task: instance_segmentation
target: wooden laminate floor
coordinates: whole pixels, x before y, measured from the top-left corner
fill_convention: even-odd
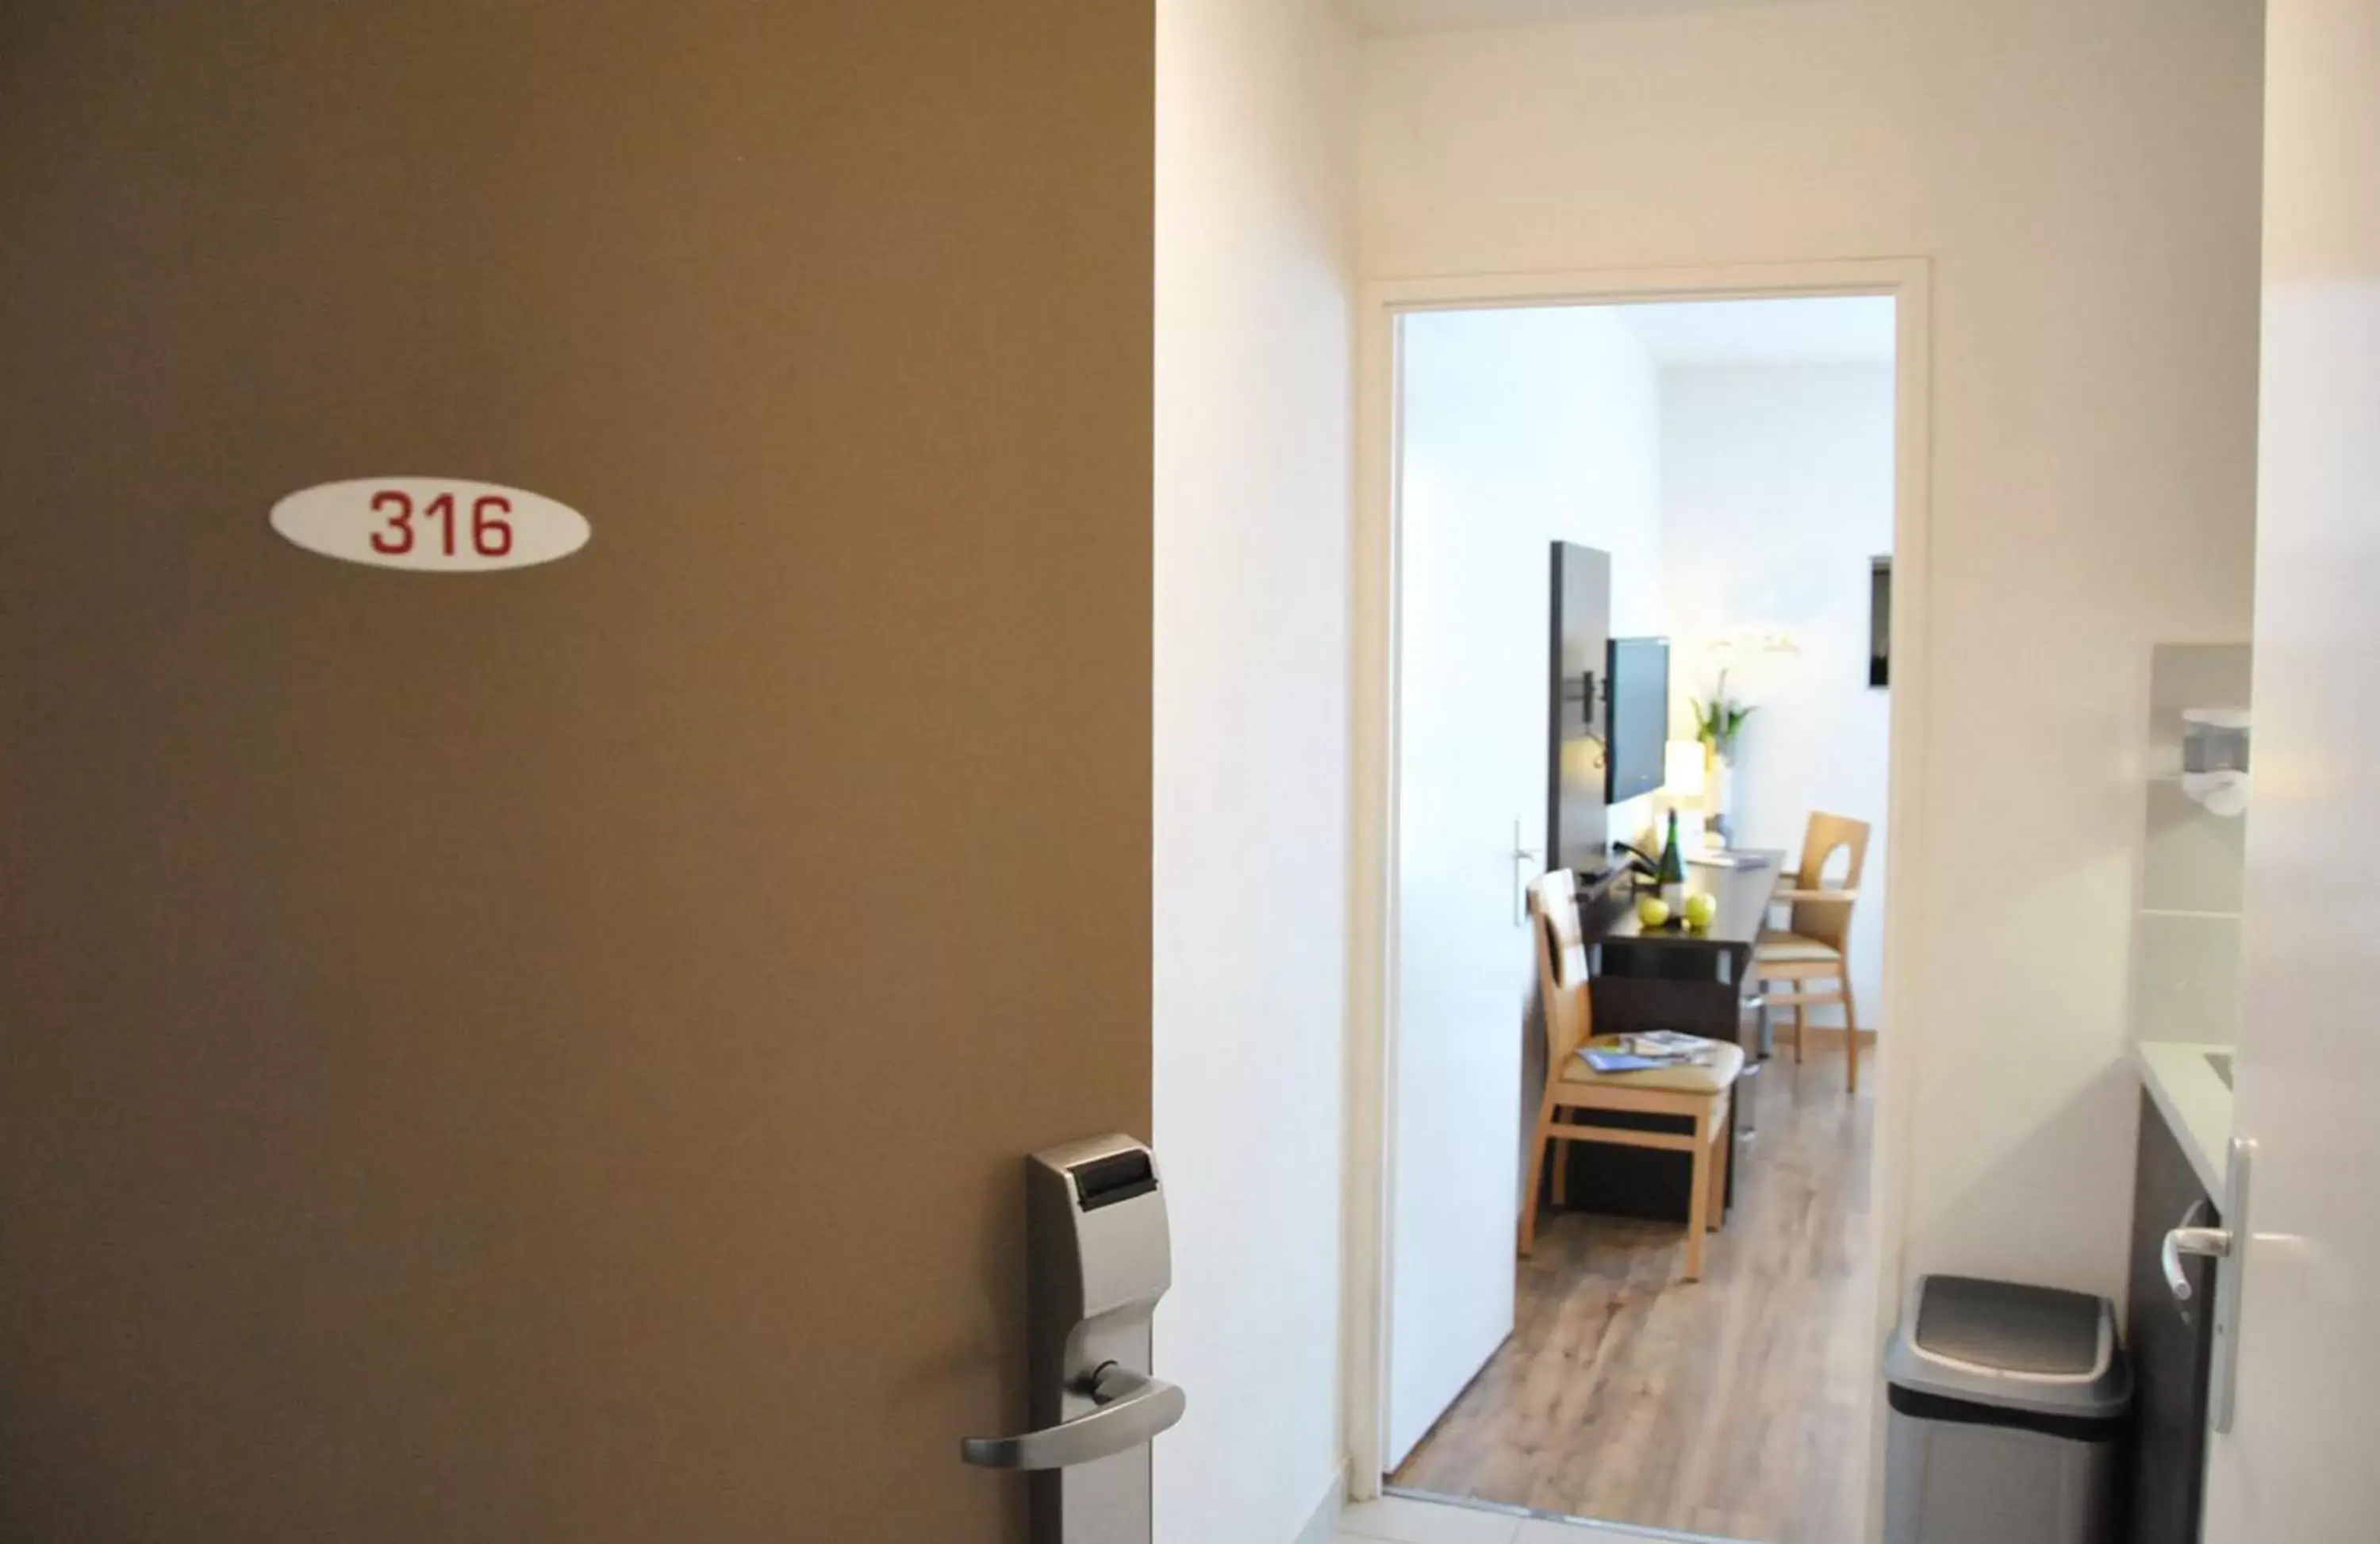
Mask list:
[[[1594,1519],[1778,1544],[1843,1544],[1859,1537],[1865,1495],[1875,1293],[1867,1220],[1873,1076],[1857,1098],[1846,1096],[1841,1055],[1816,1053],[1798,1070],[1786,1052],[1761,1073],[1757,1138],[1742,1151],[1735,1209],[1710,1242],[1702,1283],[1677,1280],[1682,1246],[1677,1225],[1558,1213],[1520,1268],[1515,1331],[1390,1480],[1392,1486]]]

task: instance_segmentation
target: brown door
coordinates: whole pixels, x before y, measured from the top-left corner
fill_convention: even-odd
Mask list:
[[[0,1538],[104,1541],[990,1540],[1022,1537],[1019,1482],[959,1466],[956,1439],[1024,1422],[1020,1154],[1066,1137],[1148,1124],[1150,7],[1114,0],[144,4],[17,0],[0,11]],[[477,577],[381,572],[303,553],[266,526],[273,501],[311,483],[395,474],[485,479],[558,497],[592,521],[592,543],[552,565]]]

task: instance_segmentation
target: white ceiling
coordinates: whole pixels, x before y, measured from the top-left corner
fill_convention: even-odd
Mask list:
[[[1894,357],[1895,303],[1887,297],[1664,303],[1620,306],[1614,310],[1663,368],[1762,363],[1888,363]]]
[[[1373,35],[1585,21],[1621,16],[1676,13],[1792,2],[1789,0],[1338,0],[1339,6],[1362,35]]]

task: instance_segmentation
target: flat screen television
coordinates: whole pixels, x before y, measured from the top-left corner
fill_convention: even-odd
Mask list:
[[[1615,804],[1652,792],[1663,784],[1669,719],[1669,640],[1665,638],[1612,638],[1608,650],[1609,711],[1607,803]]]

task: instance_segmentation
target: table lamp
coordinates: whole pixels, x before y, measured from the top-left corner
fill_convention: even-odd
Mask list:
[[[1681,845],[1691,852],[1705,847],[1705,811],[1699,807],[1706,790],[1706,757],[1701,740],[1669,740],[1665,745],[1663,793],[1671,808],[1678,813]]]

